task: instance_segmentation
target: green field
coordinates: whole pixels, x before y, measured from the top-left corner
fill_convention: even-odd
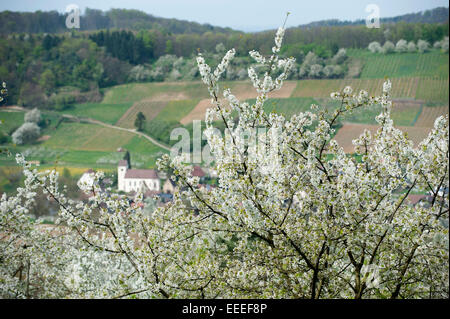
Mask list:
[[[375,117],[381,113],[381,106],[375,105],[368,108],[361,109],[359,110],[355,110],[352,114],[344,116],[343,121],[348,122],[354,123],[369,124],[377,124]],[[412,106],[405,109],[396,109],[395,105],[391,113],[392,120],[393,120],[395,125],[400,126],[413,126],[415,121],[419,115],[421,111],[421,106]]]
[[[0,128],[0,132],[5,133],[3,134],[8,134],[13,130],[14,130],[18,127],[23,124],[24,120],[24,112],[11,112],[1,111],[0,114],[0,122],[1,120]]]
[[[208,91],[202,82],[186,82],[166,83],[137,83],[121,85],[112,87],[106,90],[105,93],[104,99],[101,103],[108,104],[127,103],[140,101],[144,99],[165,100],[172,100],[195,99],[208,98],[209,96]]]
[[[361,49],[355,50],[349,49],[348,56],[363,60],[364,65],[359,78],[410,77],[422,76],[426,77],[430,76],[449,77],[449,65],[448,54],[433,50],[429,52],[421,53],[394,53],[390,54],[372,53],[370,51]]]
[[[448,97],[449,91],[448,86],[449,82],[449,78],[433,77],[405,77],[403,78],[392,78],[392,90],[391,94],[393,98],[422,100],[426,102],[443,103],[448,103]],[[298,81],[297,87],[292,94],[292,97],[303,97],[326,98],[330,97],[330,92],[340,92],[347,86],[351,86],[355,93],[362,89],[366,90],[371,95],[375,96],[381,94],[384,79],[325,79],[323,80],[306,80]]]
[[[154,167],[157,158],[162,155],[166,151],[153,144],[147,140],[132,133],[122,131],[104,127],[98,125],[81,123],[68,123],[64,122],[55,128],[54,124],[43,130],[41,135],[47,135],[48,139],[44,141],[34,143],[33,145],[20,146],[8,145],[8,149],[14,154],[19,152],[24,154],[27,159],[39,161],[45,165],[51,165],[100,168],[111,168],[116,167],[118,161],[123,158],[124,153],[116,151],[119,147],[129,150],[132,155],[132,164],[138,167]],[[8,120],[8,127],[18,127],[23,121],[23,112],[14,113],[10,112],[0,112],[0,117]],[[3,156],[0,159],[0,166],[8,166],[14,164],[14,156],[9,157]],[[11,114],[17,114],[12,117]],[[48,114],[44,114],[46,118]]]
[[[318,104],[318,101],[312,98],[295,97],[291,98],[271,98],[266,101],[264,105],[264,111],[268,114],[273,112],[284,115],[288,119],[293,115],[302,112],[311,111],[310,104]],[[250,99],[245,101],[251,104],[255,103],[256,99]]]
[[[192,111],[197,104],[200,100],[196,99],[194,100],[179,100],[169,101],[166,105],[157,115],[152,121],[164,121],[169,122],[174,121],[178,122]]]
[[[328,99],[298,98],[285,98],[269,99],[266,103],[264,109],[266,113],[274,112],[285,115],[288,119],[294,114],[301,112],[311,111],[310,105],[314,103],[318,105],[322,108],[326,108],[331,113],[339,106],[338,102]],[[418,105],[403,105],[401,104],[397,107],[395,103],[391,115],[396,125],[403,126],[412,126],[419,115],[422,108]],[[368,124],[377,124],[375,118],[381,111],[381,106],[375,105],[368,108],[355,110],[352,114],[347,114],[340,120],[346,122]],[[250,103],[255,103],[254,99],[247,101]]]
[[[126,111],[131,107],[132,103],[111,104],[97,103],[87,103],[85,104],[77,104],[73,106],[69,109],[62,112],[62,113],[72,115],[79,117],[90,118],[94,119],[110,124],[115,124]]]
[[[416,99],[439,104],[444,105],[448,105],[449,101],[449,78],[435,77],[425,77],[420,79],[419,83],[417,88]]]
[[[74,123],[63,123],[55,130],[46,132],[51,137],[46,141],[41,144],[53,148],[85,150],[113,151],[127,143],[133,136],[132,133],[125,132],[90,124]]]

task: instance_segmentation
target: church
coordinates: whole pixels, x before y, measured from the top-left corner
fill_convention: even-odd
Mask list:
[[[144,192],[151,191],[160,192],[160,178],[155,170],[147,169],[132,169],[128,161],[126,160],[121,160],[118,164],[118,190],[120,191],[129,192],[133,191],[137,192],[140,191]]]

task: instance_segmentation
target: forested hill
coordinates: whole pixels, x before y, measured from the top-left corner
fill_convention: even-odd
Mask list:
[[[202,34],[206,32],[213,32],[228,33],[233,32],[233,29],[217,27],[207,24],[203,24],[182,20],[156,17],[152,15],[138,10],[118,9],[114,9],[104,12],[100,10],[86,8],[85,12],[80,19],[80,30],[88,30],[113,29],[111,28],[137,30],[154,29],[168,33],[179,34],[187,34],[189,33]],[[19,33],[59,33],[68,31],[65,24],[67,14],[60,13],[56,11],[42,12],[44,11],[28,12],[18,12],[4,11],[0,13],[0,34]]]
[[[226,33],[237,32],[229,28],[225,28],[183,20],[156,17],[152,15],[138,10],[122,9],[112,9],[108,11],[87,8],[80,19],[80,30],[121,29],[138,30],[155,29],[166,33],[179,34],[202,34],[206,32],[221,33]],[[18,12],[6,11],[0,12],[0,34],[21,33],[59,33],[68,31],[65,25],[66,14],[55,11]],[[449,7],[439,7],[434,9],[387,18],[381,18],[381,23],[388,24],[401,22],[412,23],[443,23],[448,22],[449,16]],[[297,26],[300,28],[305,28],[331,26],[365,25],[365,20],[343,21],[335,19],[325,20],[319,21]]]
[[[385,18],[381,18],[380,22],[384,24],[388,24],[401,22],[412,23],[443,23],[448,22],[449,18],[449,7],[438,7],[431,10],[429,10],[392,17]],[[325,26],[335,26],[358,25],[363,25],[366,23],[364,19],[361,19],[353,21],[344,21],[336,19],[329,19],[327,20],[321,20],[298,26],[300,28],[318,27]]]

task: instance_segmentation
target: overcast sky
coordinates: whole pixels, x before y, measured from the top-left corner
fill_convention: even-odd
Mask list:
[[[369,14],[365,12],[366,5],[374,3],[379,6],[381,17],[388,17],[430,9],[440,6],[448,7],[449,0],[314,0],[220,0],[96,0],[0,0],[0,11],[5,10],[17,11],[56,10],[63,13],[67,5],[76,3],[83,11],[86,7],[104,10],[112,8],[124,8],[141,10],[156,16],[167,18],[174,18],[211,24],[217,26],[228,27],[245,31],[259,31],[278,27],[283,22],[286,11],[291,11],[287,26],[295,26],[319,20],[330,19],[350,20],[363,19]]]

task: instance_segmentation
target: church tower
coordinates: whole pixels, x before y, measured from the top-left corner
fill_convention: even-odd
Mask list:
[[[120,160],[118,164],[118,190],[121,191],[126,191],[125,186],[125,175],[127,171],[130,167],[129,162],[126,160]]]

